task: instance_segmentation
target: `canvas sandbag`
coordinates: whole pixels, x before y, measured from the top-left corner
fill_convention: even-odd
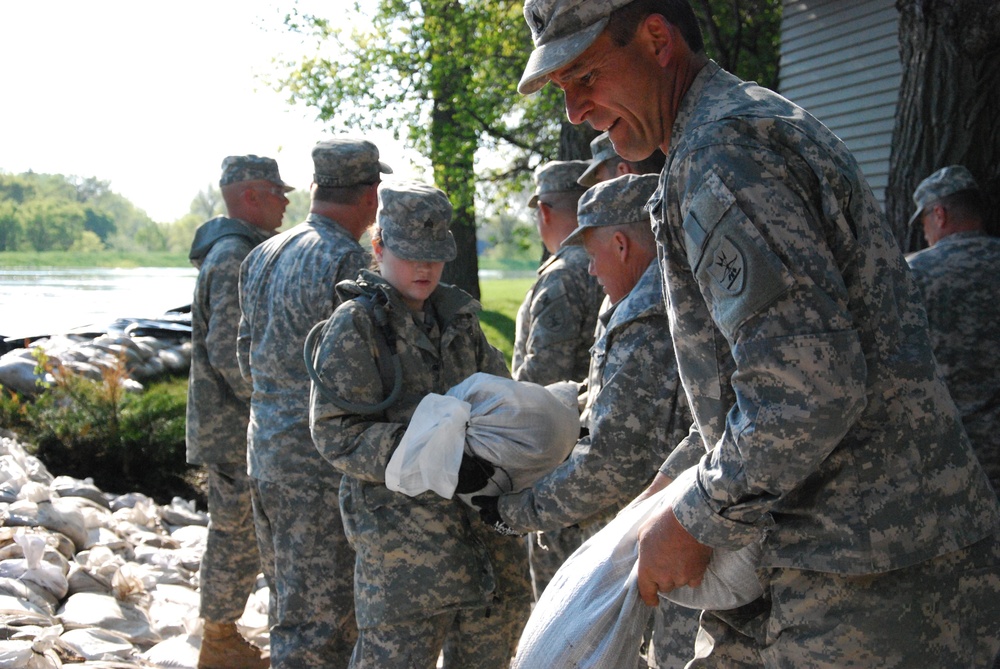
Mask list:
[[[605,527],[587,541],[566,560],[543,591],[522,633],[511,669],[612,669],[637,666],[641,640],[654,609],[643,604],[637,586],[638,530],[648,518],[673,503],[674,499],[693,483],[696,467],[680,475],[673,483],[657,493],[624,509]],[[714,609],[733,608],[756,599],[763,592],[755,573],[760,548],[754,545],[735,551],[715,550],[701,585],[668,598],[683,605]]]
[[[577,412],[541,385],[517,381],[484,373],[476,373],[447,391],[445,395],[429,394],[417,406],[401,441],[391,457],[386,470],[386,484],[389,489],[413,496],[431,490],[446,498],[453,498],[463,452],[474,454],[499,467],[489,488],[479,494],[495,495],[525,489],[563,462],[575,445],[579,434],[579,417]]]

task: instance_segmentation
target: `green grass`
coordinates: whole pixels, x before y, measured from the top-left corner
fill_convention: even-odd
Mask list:
[[[517,311],[535,278],[517,278],[515,279],[484,279],[480,281],[481,301],[485,309],[480,314],[480,321],[484,332],[490,343],[502,351],[509,366],[512,355]]]
[[[192,267],[185,253],[151,252],[120,252],[112,251],[72,253],[62,251],[36,252],[0,252],[0,268],[127,268],[150,267]]]

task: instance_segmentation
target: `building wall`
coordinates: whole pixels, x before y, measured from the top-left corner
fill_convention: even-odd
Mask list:
[[[780,78],[779,92],[813,114],[842,139],[854,154],[880,202],[884,202],[884,191],[888,180],[890,148],[901,73],[898,42],[898,13],[892,0],[783,0]]]

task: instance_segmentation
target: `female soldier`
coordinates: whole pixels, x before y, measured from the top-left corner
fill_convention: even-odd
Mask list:
[[[383,184],[379,191],[379,206],[371,243],[380,274],[363,271],[357,281],[345,281],[336,286],[344,301],[321,330],[314,356],[310,340],[306,353],[314,368],[310,423],[315,444],[324,457],[343,474],[339,501],[347,538],[358,554],[355,570],[355,605],[360,633],[350,667],[434,667],[443,648],[445,667],[507,668],[529,609],[528,567],[522,541],[494,533],[466,504],[427,492],[412,498],[385,487],[385,468],[420,400],[429,393],[443,393],[477,371],[509,377],[502,353],[488,343],[477,320],[481,305],[459,288],[439,284],[445,262],[455,258],[456,246],[449,225],[452,208],[444,192],[421,184]],[[457,492],[470,493],[484,486],[489,472],[464,459]],[[395,379],[385,371],[393,364],[385,358],[396,359]]]

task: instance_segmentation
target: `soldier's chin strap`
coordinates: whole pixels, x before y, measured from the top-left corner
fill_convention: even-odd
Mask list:
[[[388,298],[384,292],[377,291],[372,295],[363,295],[353,299],[364,306],[375,328],[377,353],[376,360],[384,391],[387,395],[384,400],[376,404],[356,403],[342,398],[321,380],[314,363],[316,339],[329,319],[321,321],[312,327],[304,342],[303,353],[306,370],[317,391],[326,399],[342,410],[352,413],[366,415],[379,414],[395,404],[402,390],[402,367],[396,347],[396,336],[390,325],[387,310]],[[392,364],[391,376],[385,364],[386,359],[391,360]]]

